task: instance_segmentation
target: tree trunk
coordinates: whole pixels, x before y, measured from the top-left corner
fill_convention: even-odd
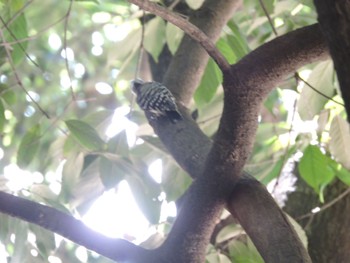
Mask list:
[[[308,214],[313,208],[322,206],[317,195],[302,179],[298,179],[297,186],[297,190],[288,196],[288,200],[284,209],[288,213],[293,217],[305,228],[308,239],[308,250],[313,262],[318,263],[324,263],[337,262],[335,263],[349,262],[350,256],[350,237],[349,233],[350,225],[350,193],[328,208],[308,217],[298,220],[302,216]],[[326,199],[324,204],[327,204],[336,198],[348,188],[341,181],[337,180],[327,187],[324,193]]]

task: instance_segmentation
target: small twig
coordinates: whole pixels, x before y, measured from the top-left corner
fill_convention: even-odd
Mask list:
[[[7,21],[7,25],[4,24],[3,27],[0,28],[3,29],[7,26],[10,26],[11,25],[13,21],[15,21],[17,17],[23,13],[25,9],[29,7],[29,5],[35,0],[30,0],[26,2],[12,17]]]
[[[201,125],[206,123],[210,121],[221,117],[222,114],[219,114],[212,116],[204,120],[197,122],[198,125]]]
[[[53,127],[58,123],[58,121],[62,120],[62,118],[67,111],[70,106],[74,103],[77,103],[81,101],[85,102],[94,101],[97,99],[95,98],[88,98],[84,99],[75,99],[77,100],[70,99],[69,101],[64,107],[62,112],[53,118],[50,119],[52,120],[49,126],[43,132],[40,137],[42,137]],[[64,135],[68,136],[68,133],[63,129],[59,127],[56,128],[64,134]]]
[[[342,106],[344,107],[346,106],[342,103],[337,101],[323,93],[318,90],[310,84],[307,81],[300,77],[300,76],[296,71],[295,75],[295,79],[296,78],[300,80],[306,84],[307,86],[320,95],[332,101],[337,104]]]
[[[141,38],[140,42],[138,58],[137,65],[135,73],[135,79],[139,77],[141,69],[142,59],[143,59],[144,45],[145,27],[145,11],[143,10],[142,18],[141,19],[142,23],[141,32]]]
[[[313,213],[311,212],[296,218],[296,220],[299,220],[313,216],[318,213],[322,212],[327,209],[334,205],[335,204],[343,198],[350,193],[350,188],[349,188],[346,190],[338,196],[331,201],[319,208],[321,209],[316,213]]]
[[[345,107],[345,105],[344,104],[334,100],[330,97],[326,95],[319,91],[310,84],[307,81],[300,77],[299,73],[297,72],[295,72],[294,77],[297,79],[302,81],[303,82],[313,90],[320,95],[340,105]],[[263,1],[264,0],[259,0],[261,6],[263,10],[265,15],[268,19],[270,25],[275,35],[278,36],[278,34],[274,26],[271,18],[267,11],[266,7]]]
[[[67,109],[71,106],[72,102],[76,102],[72,100],[70,100],[63,109],[62,113],[60,114],[56,117],[55,118],[47,128],[42,134],[42,136],[46,133],[60,120],[61,120],[62,116],[66,113]],[[59,128],[59,129],[62,133],[67,135],[67,134],[64,130]]]
[[[288,133],[288,140],[287,147],[286,145],[284,156],[283,154],[282,164],[277,177],[273,188],[272,193],[274,193],[279,183],[279,180],[281,176],[282,170],[283,172],[284,164],[286,163],[288,155],[288,152],[290,148],[291,142],[290,137],[291,139],[291,134],[293,130],[294,126],[294,121],[296,113],[296,108],[297,100],[295,100],[294,103],[293,108],[293,112],[292,116],[291,123]]]
[[[4,48],[5,51],[11,68],[18,84],[29,98],[31,100],[47,119],[50,119],[50,117],[46,111],[41,108],[41,107],[34,99],[26,89],[23,84],[16,69],[12,59],[10,49],[12,48],[8,45],[5,45]],[[2,29],[0,29],[0,36],[3,40],[4,42],[6,41],[4,35],[4,33]]]
[[[24,53],[28,60],[30,60],[36,67],[40,69],[39,65],[29,56],[22,44],[23,43],[18,42],[14,42],[16,43],[23,53]],[[0,19],[6,29],[15,41],[19,40],[17,38],[7,24],[1,16],[0,15]]]
[[[264,0],[259,0],[259,2],[262,8],[264,13],[268,20],[273,32],[274,32],[275,36],[278,36],[277,30],[276,29],[271,18],[263,1]]]
[[[150,12],[158,16],[180,28],[182,30],[193,39],[199,43],[207,52],[212,59],[216,62],[220,69],[224,72],[228,72],[230,69],[230,65],[226,59],[219,51],[214,44],[206,34],[197,27],[185,19],[176,14],[171,12],[167,9],[154,3],[144,0],[128,0],[129,2],[134,4],[138,6],[142,9]]]
[[[172,4],[171,2],[171,5],[167,8],[170,10],[171,10],[182,0],[174,0]]]
[[[72,80],[69,68],[68,56],[67,49],[67,39],[68,23],[69,17],[72,9],[73,1],[74,0],[70,0],[70,3],[67,12],[65,16],[64,29],[64,46],[63,48],[65,52],[65,64],[69,80],[72,98],[75,102],[76,98],[72,84]]]
[[[139,51],[136,69],[134,79],[137,79],[140,75],[142,60],[143,59],[144,45],[145,26],[145,12],[146,11],[142,10],[143,14],[142,13],[141,24],[141,38],[139,47]],[[132,91],[131,93],[130,106],[130,110],[128,116],[130,116],[132,112],[134,106],[135,100],[135,96]]]
[[[42,29],[38,31],[37,32],[37,33],[32,35],[25,38],[17,39],[16,41],[0,43],[0,47],[3,46],[8,45],[12,45],[16,44],[33,40],[50,29],[54,26],[62,21],[66,18],[66,15],[64,15],[56,21],[51,24],[48,25]]]

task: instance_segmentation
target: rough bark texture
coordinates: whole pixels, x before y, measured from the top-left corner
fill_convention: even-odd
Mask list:
[[[350,242],[350,236],[348,230],[350,226],[349,214],[350,208],[350,195],[348,194],[328,208],[318,213],[298,220],[299,217],[309,214],[312,209],[318,206],[323,207],[317,195],[302,179],[298,179],[296,191],[290,194],[284,210],[293,217],[297,219],[301,226],[305,228],[308,239],[308,250],[313,262],[322,263],[336,262],[343,263],[349,262],[350,254],[349,246]],[[337,180],[327,187],[324,194],[326,198],[325,203],[331,202],[349,187]],[[308,199],[308,202],[303,201]]]
[[[347,114],[348,122],[350,122],[350,1],[346,0],[314,0],[318,15],[318,19],[321,27],[322,32],[327,42],[334,64],[336,70],[339,83]],[[348,195],[327,210],[314,216],[308,232],[309,240],[309,251],[314,262],[349,262],[350,254],[349,245],[350,247],[350,236],[348,230],[350,226],[350,196]],[[336,182],[327,188],[325,195],[329,201],[342,194],[341,193],[347,188],[340,182]],[[349,147],[347,144],[343,147]]]
[[[350,219],[349,215],[350,211],[350,195],[348,195],[340,201],[326,210],[314,216],[309,229],[307,229],[309,240],[309,253],[313,260],[313,262],[322,263],[336,262],[343,263],[349,262],[350,256],[350,237],[349,233],[350,225]],[[338,197],[341,193],[347,189],[346,185],[339,181],[336,181],[333,185],[329,186],[325,192],[327,198],[326,203]]]
[[[229,192],[234,191],[234,184],[241,172],[242,166],[247,155],[250,151],[250,143],[254,134],[257,123],[256,118],[261,101],[275,85],[303,65],[326,58],[327,52],[325,43],[321,36],[318,25],[313,25],[290,33],[262,46],[254,51],[232,67],[232,75],[225,76],[224,87],[229,97],[225,98],[226,104],[236,104],[226,106],[217,139],[215,148],[211,150],[211,141],[202,132],[190,117],[184,111],[185,120],[175,126],[165,120],[151,123],[165,145],[178,162],[192,177],[199,178],[201,183],[206,181],[210,189],[192,195],[189,203],[185,202],[189,212],[193,212],[190,207],[197,206],[204,207],[202,211],[208,211],[207,199],[201,199],[202,194],[212,194],[212,200],[219,198],[218,194],[225,195]],[[283,262],[310,262],[309,257],[303,249],[293,230],[271,198],[268,192],[252,179],[241,185],[242,189],[247,186],[247,191],[239,191],[229,199],[230,208],[235,208],[236,214],[240,214],[239,220],[246,227],[245,222],[249,222],[249,234],[264,259],[270,262],[280,262],[284,251],[288,255]],[[215,218],[214,210],[208,210],[214,213],[208,213],[199,221],[191,218],[186,219],[186,213],[178,216],[178,222],[183,222],[174,226],[174,233],[189,233],[210,217]],[[278,214],[272,228],[270,220],[261,220],[256,226],[254,218],[262,218],[265,210],[270,214]],[[261,200],[265,201],[263,209],[251,212],[250,207],[255,207]],[[256,187],[260,195],[250,195],[248,189]],[[271,236],[271,228],[279,229],[279,233]],[[261,236],[267,237],[269,241],[261,242]],[[174,237],[174,244],[180,239]],[[274,250],[270,248],[274,243]],[[202,170],[206,172],[202,176]],[[296,257],[290,257],[291,253]],[[280,255],[277,251],[282,251]]]
[[[317,10],[319,23],[320,23],[323,33],[327,41],[337,74],[343,99],[345,103],[348,120],[350,123],[350,1],[346,0],[315,0],[314,2]]]
[[[243,166],[250,153],[257,125],[257,118],[262,101],[277,84],[303,65],[324,59],[328,53],[318,25],[312,25],[282,36],[262,46],[248,55],[230,68],[231,72],[225,72],[223,85],[225,94],[223,114],[218,132],[214,142],[207,138],[189,115],[184,106],[180,105],[185,119],[175,125],[164,119],[152,120],[151,124],[164,144],[177,161],[195,180],[185,196],[185,201],[168,238],[162,246],[150,252],[131,245],[126,242],[112,250],[97,243],[95,250],[102,254],[110,256],[115,253],[129,262],[171,262],[190,262],[196,263],[204,261],[206,248],[217,219],[225,205],[236,216],[255,244],[264,259],[270,263],[281,263],[310,262],[310,259],[290,224],[264,187],[254,179],[245,174],[241,177]],[[171,89],[178,99],[185,105],[189,103],[202,75],[203,71],[208,60],[208,56],[198,44],[189,38],[185,37],[169,67],[163,82]],[[215,41],[219,36],[222,29],[240,2],[233,0],[206,0],[201,8],[191,16],[190,21],[196,25]],[[120,250],[128,247],[128,254]],[[76,222],[70,222],[73,229]]]
[[[300,244],[299,238],[283,212],[280,209],[271,196],[266,190],[264,186],[257,181],[253,179],[248,175],[245,175],[239,182],[235,188],[231,198],[231,203],[229,203],[228,209],[238,220],[248,235],[253,238],[254,243],[266,262],[311,262],[311,261],[305,249]],[[270,251],[274,253],[266,253],[262,251]],[[271,227],[266,229],[267,225]],[[243,207],[244,203],[247,207]]]
[[[186,35],[180,45],[176,54],[173,59],[165,76],[163,82],[174,94],[181,103],[185,105],[188,105],[196,88],[199,84],[209,57],[203,48],[199,44]],[[203,6],[191,16],[189,21],[199,28],[215,43],[219,37],[222,29],[231,17],[235,9],[237,9],[241,3],[241,0],[232,0],[228,1],[218,0],[207,0]]]

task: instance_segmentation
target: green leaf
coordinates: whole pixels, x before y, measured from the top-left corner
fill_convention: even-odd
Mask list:
[[[224,38],[220,38],[216,44],[216,46],[219,50],[224,56],[231,65],[237,61],[237,58],[235,54],[228,43]]]
[[[329,145],[330,151],[334,158],[345,167],[350,170],[350,131],[348,122],[344,120],[341,116],[338,115],[333,118],[330,129],[330,135],[331,139]]]
[[[239,225],[233,224],[229,224],[220,230],[220,231],[216,237],[216,243],[220,243],[231,240],[232,239],[241,235],[243,230],[242,229]]]
[[[138,167],[136,175],[130,175],[125,178],[129,185],[135,199],[140,209],[151,224],[155,224],[159,222],[161,203],[158,198],[161,192],[160,185],[155,182],[151,176],[147,172],[148,167],[142,163],[138,164],[134,164],[132,165]]]
[[[166,238],[162,233],[158,232],[157,232],[155,233],[148,237],[149,238],[138,245],[142,247],[142,248],[149,249],[155,249],[161,245],[164,241]]]
[[[68,156],[74,152],[76,153],[81,151],[81,145],[80,145],[72,134],[70,134],[65,138],[64,138],[62,151],[63,155],[64,156]]]
[[[256,136],[256,141],[258,142],[262,142],[268,140],[270,140],[272,137],[287,133],[289,132],[289,128],[290,129],[286,123],[281,122],[279,123],[261,123],[259,124]]]
[[[277,177],[281,173],[283,165],[284,165],[283,158],[279,160],[274,165],[267,175],[265,175],[263,179],[260,181],[265,185],[266,185],[273,179]]]
[[[68,128],[73,135],[76,140],[83,146],[87,148],[88,150],[95,151],[101,150],[105,148],[105,143],[99,136],[96,130],[91,126],[85,122],[78,120],[69,120],[65,122]]]
[[[23,137],[20,143],[17,155],[17,163],[19,167],[24,168],[28,166],[31,163],[35,156],[39,147],[40,143],[40,139],[41,135],[40,126],[41,125],[37,124],[27,131],[25,135]]]
[[[148,22],[146,26],[145,32],[144,45],[145,49],[150,53],[155,61],[158,62],[158,58],[162,50],[165,43],[165,24],[164,20],[159,17],[155,17],[155,18]]]
[[[111,55],[111,61],[117,60],[118,61],[125,61],[127,57],[128,57],[133,53],[138,51],[139,49],[141,40],[142,32],[141,27],[130,32],[124,39],[120,41],[115,43],[115,49],[119,51],[112,54]]]
[[[250,50],[250,49],[246,40],[246,39],[240,31],[240,29],[238,25],[232,20],[230,21],[229,21],[227,25],[231,30],[231,34],[228,34],[227,37],[228,43],[233,51],[238,60],[239,59],[246,55]]]
[[[134,176],[130,176],[126,178],[135,199],[140,209],[151,224],[156,224],[159,222],[160,212],[160,202],[157,198],[157,196],[154,196],[154,192],[150,190],[147,186],[140,178]]]
[[[274,10],[274,6],[275,0],[266,0],[263,2],[264,6],[264,7],[269,14],[271,14]],[[259,4],[259,9],[261,10],[258,10],[262,16],[266,16],[265,13],[265,12],[262,8],[261,4]]]
[[[48,200],[56,200],[57,196],[57,195],[52,192],[48,185],[44,184],[34,184],[30,186],[29,190],[32,195],[33,195],[32,199],[40,202]]]
[[[15,224],[15,231],[14,233],[16,238],[15,239],[13,255],[11,258],[11,262],[25,262],[26,260],[26,247],[28,246],[27,242],[28,232],[28,225],[26,222],[22,221],[17,221],[16,219]]]
[[[98,127],[99,129],[106,130],[110,124],[114,115],[114,111],[110,110],[101,110],[91,113],[83,118],[82,120],[87,123],[91,126],[94,127]]]
[[[167,172],[162,176],[162,180],[161,185],[162,185],[162,189],[166,192],[168,201],[174,201],[184,194],[185,189],[189,189],[188,188],[192,182],[192,179],[177,165],[175,165],[173,160],[169,160],[169,161],[163,163],[163,170]]]
[[[122,131],[110,139],[109,140],[107,144],[107,148],[109,152],[118,154],[119,155],[124,157],[128,157],[129,153],[129,147],[127,139],[126,131],[124,130]]]
[[[205,0],[186,0],[186,2],[191,9],[195,10],[199,9],[202,5],[204,1]]]
[[[16,95],[14,91],[7,85],[2,83],[0,83],[0,97],[4,99],[5,102],[9,105],[14,105],[16,102]]]
[[[211,263],[229,263],[233,262],[226,256],[227,255],[221,254],[217,252],[218,253],[212,253],[206,256],[206,262]]]
[[[80,176],[84,163],[84,154],[80,152],[76,154],[74,153],[67,157],[66,161],[63,167],[62,174],[62,188],[61,195],[63,194],[65,198],[68,198],[76,185]]]
[[[9,0],[11,1],[2,0],[2,2],[7,2],[9,7],[11,8],[11,12],[18,12],[22,7],[23,9],[23,6],[26,2],[26,0]]]
[[[10,221],[14,221],[13,218],[6,214],[1,213],[0,216],[1,227],[0,230],[0,238],[1,242],[5,242],[4,241],[10,234],[12,232],[9,226],[10,225]]]
[[[305,83],[300,95],[297,105],[298,112],[303,120],[309,120],[313,119],[315,115],[319,114],[324,107],[328,99],[321,95],[317,93],[308,86]],[[331,60],[320,63],[314,68],[307,81],[310,85],[326,96],[331,97],[334,95],[335,91],[333,83],[333,76],[334,72],[333,68],[333,64]]]
[[[331,110],[327,109],[320,112],[317,122],[317,133],[319,138],[321,138],[318,140],[321,140],[322,134],[326,129],[326,125],[327,125],[329,121],[330,111]]]
[[[39,250],[41,256],[45,257],[46,258],[50,256],[52,252],[52,251],[56,249],[55,241],[55,237],[53,233],[39,226],[32,224],[29,225],[31,231],[35,234],[36,237],[35,242]]]
[[[1,100],[0,101],[0,134],[2,133],[6,122],[5,113],[5,109],[3,104]]]
[[[261,257],[257,250],[249,239],[248,239],[247,243],[241,241],[237,239],[229,243],[228,247],[230,256],[232,260],[232,262],[239,263],[264,263],[264,261]]]
[[[346,169],[340,164],[333,160],[330,162],[330,166],[336,174],[337,177],[344,183],[350,186],[350,171]]]
[[[293,218],[287,214],[285,214],[290,222],[291,223],[305,248],[307,248],[308,242],[308,240],[306,234],[304,230],[298,222]]]
[[[120,181],[124,179],[126,173],[121,164],[117,162],[111,160],[105,157],[101,156],[100,158],[99,167],[100,177],[103,184],[106,188],[107,189],[109,189],[116,186]]]
[[[212,59],[209,59],[208,63],[199,86],[195,93],[194,97],[195,101],[198,106],[203,106],[211,101],[214,96],[216,93],[217,89],[222,81],[222,76],[221,72],[215,63]]]
[[[4,34],[4,42],[11,43],[10,45],[8,49],[10,50],[13,63],[16,65],[22,61],[25,56],[25,51],[29,42],[26,41],[14,44],[11,42],[15,42],[19,40],[24,39],[28,37],[27,24],[26,18],[23,13],[17,17],[10,25],[3,30]],[[3,19],[7,22],[12,18],[11,14],[15,11],[9,8],[9,7],[4,9],[4,12],[1,12]],[[1,60],[7,57],[7,53],[4,47],[0,47],[0,60]]]
[[[183,37],[184,33],[183,31],[176,26],[171,23],[168,22],[166,25],[166,36],[167,44],[171,53],[174,55]]]
[[[334,171],[329,167],[330,159],[326,156],[325,156],[317,146],[313,145],[309,145],[305,150],[301,159],[298,166],[299,172],[302,178],[312,187],[313,187],[316,192],[319,193],[322,186],[326,185],[332,181],[335,175]]]
[[[119,80],[132,79],[135,77],[135,66],[136,68],[139,52],[139,50],[138,49],[134,49],[126,58],[122,60],[122,64],[120,67],[120,71],[119,71],[117,79]]]
[[[279,176],[281,172],[284,165],[284,161],[289,159],[288,158],[296,151],[296,146],[293,146],[289,148],[287,152],[286,153],[284,148],[281,152],[281,154],[282,154],[278,161],[274,161],[274,163],[267,163],[260,168],[259,171],[259,179],[262,183],[266,185],[273,179]],[[271,150],[272,150],[271,154],[272,156],[276,155],[274,148],[276,147],[276,143],[279,144],[278,140],[274,141],[273,139],[271,146],[270,144],[264,145],[261,148],[261,154],[267,156],[265,155],[269,156]],[[259,163],[263,163],[266,157],[260,161],[255,161]]]
[[[98,4],[99,4],[99,1],[97,0],[73,0],[76,2],[92,2]]]
[[[158,137],[150,136],[144,135],[146,136],[140,136],[140,138],[149,144],[153,148],[157,150],[160,150],[161,152],[168,153],[168,151]]]

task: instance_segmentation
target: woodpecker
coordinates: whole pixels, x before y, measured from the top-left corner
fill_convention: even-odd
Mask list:
[[[145,82],[140,79],[136,79],[131,82],[132,91],[136,94],[137,98],[136,102],[140,107],[144,111],[151,113],[151,118],[156,119],[162,116],[167,116],[171,122],[175,123],[183,118],[176,105],[174,96],[172,94],[164,85],[158,82]]]

